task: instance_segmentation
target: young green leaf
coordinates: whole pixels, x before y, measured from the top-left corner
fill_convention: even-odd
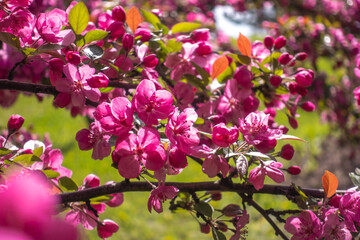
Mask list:
[[[176,33],[185,32],[190,32],[202,26],[198,23],[186,22],[176,23],[172,28],[171,31],[172,34]]]
[[[60,187],[62,187],[64,190],[69,192],[70,191],[76,191],[78,190],[78,186],[77,185],[71,178],[64,176],[59,179],[59,183]]]
[[[161,23],[157,16],[154,14],[148,11],[141,9],[140,10],[141,12],[144,17],[146,22],[148,22],[152,25],[153,25],[156,30],[157,30],[161,29],[159,28],[159,24]]]
[[[86,6],[83,2],[79,2],[70,10],[68,18],[69,19],[69,23],[75,34],[79,35],[84,31],[88,24],[89,20],[89,14],[88,10]]]
[[[21,47],[20,42],[20,40],[14,35],[10,33],[6,32],[0,32],[0,41],[1,41],[7,44],[8,45],[18,49]]]
[[[84,37],[85,44],[95,41],[98,41],[104,39],[108,34],[108,32],[101,30],[95,29],[97,30],[92,30],[86,33],[86,35]]]

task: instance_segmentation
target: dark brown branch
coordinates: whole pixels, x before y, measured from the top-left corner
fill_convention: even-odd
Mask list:
[[[219,182],[196,182],[190,183],[168,182],[167,181],[166,185],[177,187],[182,192],[216,191],[245,193],[250,194],[268,194],[277,195],[294,196],[298,195],[297,191],[291,186],[271,185],[264,185],[264,187],[258,191],[251,185],[243,184],[234,184],[231,186],[227,186]],[[65,203],[81,201],[85,201],[92,198],[109,194],[123,192],[148,192],[152,190],[152,188],[148,182],[120,182],[109,185],[105,185],[74,192],[70,192],[59,194],[61,199],[61,203]],[[309,189],[305,188],[301,190],[307,195],[318,198],[322,198],[325,192],[321,189]],[[338,191],[338,193],[343,193],[346,191]],[[153,185],[158,185],[154,181]]]
[[[276,224],[270,217],[268,213],[259,205],[250,197],[249,197],[242,193],[239,193],[239,194],[243,200],[256,209],[268,222],[273,228],[275,230],[275,234],[281,236],[283,240],[288,240],[288,238],[281,230]]]
[[[0,89],[13,90],[21,91],[25,92],[40,93],[48,94],[56,96],[59,92],[56,90],[54,86],[45,85],[29,83],[18,82],[12,81],[5,79],[0,79]]]

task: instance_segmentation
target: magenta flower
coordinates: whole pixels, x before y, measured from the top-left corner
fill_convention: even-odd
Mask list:
[[[283,166],[280,162],[270,161],[265,161],[267,162],[262,162],[259,166],[251,170],[249,174],[249,182],[253,184],[255,189],[258,190],[262,188],[264,184],[265,176],[268,176],[273,180],[278,183],[284,182],[285,178],[283,172],[278,168],[282,168]]]
[[[118,166],[118,170],[121,176],[125,178],[135,178],[139,176],[141,169],[141,163],[148,169],[154,171],[158,170],[163,167],[166,159],[166,154],[164,148],[160,144],[160,136],[156,129],[151,127],[144,127],[139,130],[137,135],[134,134],[130,134],[129,137],[124,140],[117,140],[116,144],[116,148],[112,154],[112,158],[115,165]]]
[[[120,206],[123,202],[124,198],[123,193],[115,193],[113,194],[109,194],[113,197],[112,198],[110,201],[104,202],[110,207],[115,207]],[[115,183],[114,181],[110,181],[105,184],[106,185],[116,184]]]
[[[227,127],[224,123],[220,123],[216,125],[215,125],[213,129],[212,137],[212,141],[217,145],[221,147],[228,147],[232,144],[237,140],[239,136],[239,132],[237,127],[236,126],[232,127]]]
[[[243,212],[241,216],[237,216],[233,218],[233,223],[235,227],[236,230],[235,233],[229,240],[233,240],[246,239],[247,232],[248,232],[246,227],[245,229],[246,224],[250,223],[249,222],[250,217],[246,210],[243,210]]]
[[[11,134],[19,130],[22,126],[24,122],[24,118],[20,115],[16,114],[17,115],[11,115],[8,121],[7,126],[7,127],[9,134]]]
[[[99,225],[98,223],[97,230],[98,236],[103,239],[105,239],[111,237],[113,234],[114,233],[118,231],[119,227],[114,221],[108,219],[104,219]]]
[[[67,93],[71,95],[71,100],[72,104],[76,107],[81,107],[85,105],[85,100],[88,99],[94,102],[99,101],[101,94],[98,88],[91,88],[88,84],[86,80],[90,78],[95,73],[95,69],[91,68],[87,65],[82,66],[78,68],[74,65],[69,63],[64,66],[64,73],[66,77],[61,80],[57,80],[55,83],[58,91]]]
[[[325,214],[325,216],[323,228],[323,233],[322,237],[325,239],[336,239],[351,240],[352,236],[344,221],[340,222],[337,209],[329,209]]]
[[[108,133],[119,137],[123,139],[127,136],[132,127],[133,117],[133,112],[130,101],[124,97],[118,97],[113,99],[112,99],[111,103],[102,103],[98,106],[94,115],[95,119],[100,122],[101,127],[104,131]]]
[[[76,139],[77,140],[80,150],[85,151],[92,149],[93,149],[92,158],[96,160],[97,159],[101,160],[106,157],[110,155],[111,151],[111,146],[109,142],[108,142],[110,138],[110,135],[106,134],[101,127],[100,122],[98,121],[94,121],[96,122],[91,123],[89,129],[90,127],[90,130],[86,129],[83,129],[78,132],[77,132],[75,140]]]
[[[58,43],[64,38],[59,36],[60,31],[62,30],[62,26],[65,26],[67,23],[67,13],[62,10],[56,8],[47,13],[40,13],[40,14],[37,19],[36,25],[36,29],[37,29],[40,35],[45,41],[53,43]]]
[[[229,165],[227,161],[225,159],[213,154],[207,157],[206,157],[204,162],[202,165],[202,171],[206,174],[211,178],[215,177],[217,174],[221,172],[224,178],[226,177],[228,172],[229,172]]]
[[[151,214],[152,209],[154,209],[157,213],[161,213],[163,210],[162,206],[162,202],[163,202],[168,199],[172,199],[176,196],[178,191],[180,190],[175,187],[171,186],[167,186],[161,185],[162,186],[158,186],[156,189],[152,190],[148,201],[148,209]]]
[[[182,82],[177,82],[174,87],[173,91],[172,91],[177,101],[177,103],[178,107],[182,110],[186,108],[190,104],[193,102],[194,98],[194,89],[192,85]]]
[[[278,129],[270,129],[268,125],[268,122],[270,115],[263,112],[257,112],[259,113],[252,112],[244,119],[246,120],[239,119],[239,129],[247,143],[253,145],[257,145],[261,143],[262,141],[275,139],[281,136],[282,135],[282,131]]]
[[[357,101],[357,104],[360,105],[360,87],[355,88],[353,91],[354,97]]]
[[[193,125],[196,120],[198,116],[193,108],[187,108],[180,114],[177,107],[170,116],[168,123],[166,126],[165,133],[168,138],[172,144],[177,146],[179,149],[188,154],[191,152],[191,148],[198,145],[200,141],[200,139],[198,135],[198,131]]]
[[[158,119],[166,119],[173,110],[174,106],[172,105],[173,101],[173,97],[172,97],[171,93],[166,90],[157,90],[155,85],[152,81],[148,80],[143,80],[138,86],[132,102],[135,110],[138,114],[139,118],[144,121],[145,124],[150,125],[158,125]]]
[[[322,233],[322,229],[320,220],[312,211],[308,210],[307,210],[300,213],[299,217],[292,216],[288,218],[287,219],[284,227],[286,231],[294,235],[291,239],[292,240],[316,239],[320,237]]]
[[[348,190],[341,198],[339,204],[339,209],[341,214],[344,218],[344,221],[347,227],[353,232],[357,232],[355,225],[355,224],[359,226],[360,226],[360,207],[359,209],[360,203],[360,192],[351,190]]]

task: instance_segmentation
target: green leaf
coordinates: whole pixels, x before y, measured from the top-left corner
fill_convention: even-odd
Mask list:
[[[59,183],[60,187],[62,187],[64,190],[69,192],[70,191],[76,191],[78,190],[78,186],[77,185],[71,178],[64,176],[59,179]]]
[[[91,198],[91,203],[93,204],[97,204],[109,201],[114,197],[110,195],[102,195],[104,196],[94,197],[96,198]]]
[[[194,210],[195,210],[200,213],[211,218],[214,211],[213,207],[208,203],[203,202],[199,202],[194,205]]]
[[[177,39],[170,39],[166,44],[166,46],[169,52],[176,52],[180,51],[182,47],[182,43],[177,41],[175,40]]]
[[[57,172],[53,170],[42,170],[42,172],[48,177],[46,178],[53,179],[54,179],[60,176],[61,175]]]
[[[356,173],[353,172],[349,173],[349,176],[351,180],[354,185],[355,186],[360,187],[360,176],[355,174]]]
[[[271,58],[274,62],[274,60],[276,61],[281,55],[281,53],[279,52],[275,52],[273,53],[269,56],[262,60],[261,64],[264,65],[268,63],[270,63]]]
[[[4,156],[12,152],[13,151],[5,148],[0,148],[0,157],[3,156]]]
[[[196,121],[195,120],[195,124],[201,125],[204,124],[204,119],[199,117],[198,117]]]
[[[194,30],[202,26],[198,23],[186,22],[176,23],[172,28],[171,31],[172,34],[176,33],[185,32],[189,32]]]
[[[271,70],[267,68],[262,64],[256,61],[256,63],[259,67],[262,72],[267,73],[271,73]]]
[[[21,48],[20,41],[16,36],[10,33],[6,32],[0,32],[0,41],[1,41],[7,44],[8,45],[18,49]]]
[[[163,24],[159,23],[157,24],[160,30],[162,30],[163,35],[167,35],[169,32],[169,30],[167,26]]]
[[[261,71],[257,68],[253,66],[251,68],[251,72],[256,75],[259,74],[261,74]]]
[[[238,59],[239,62],[244,65],[249,65],[251,62],[251,58],[245,55],[237,55]]]
[[[202,80],[191,74],[185,74],[184,76],[190,84],[196,87],[197,88],[204,90],[206,86]]]
[[[201,75],[202,79],[203,80],[205,85],[207,86],[208,85],[210,80],[210,76],[208,72],[203,68],[200,67],[200,66],[193,62],[190,63],[196,68],[197,73]]]
[[[92,31],[87,32],[83,39],[82,39],[76,42],[78,46],[82,46],[89,43],[94,41],[98,41],[104,39],[108,34],[108,32],[107,31],[99,30],[90,30]],[[78,43],[79,41],[79,45]]]
[[[30,55],[33,55],[37,50],[38,49],[30,48],[25,48],[21,50],[23,51],[23,52],[26,56]]]
[[[84,31],[88,24],[89,20],[89,14],[88,10],[86,6],[83,2],[79,2],[70,10],[68,18],[69,19],[69,23],[75,34],[79,35]]]
[[[43,161],[40,158],[35,155],[31,154],[23,154],[18,156],[13,159],[13,162],[18,162],[25,166],[29,166],[33,164],[34,162],[39,161]]]
[[[233,61],[226,70],[217,77],[217,79],[219,83],[223,83],[232,78],[236,68],[236,65],[234,61]]]
[[[113,90],[115,88],[113,87],[108,87],[104,88],[99,88],[100,92],[103,93],[107,93]]]
[[[38,157],[40,157],[43,152],[43,147],[41,147],[43,146],[39,147],[33,150],[33,154]]]
[[[57,44],[53,44],[49,43],[50,44],[43,45],[38,48],[36,53],[42,53],[46,52],[59,50],[63,48],[65,48],[61,45]]]
[[[221,232],[217,230],[214,228],[212,228],[212,235],[214,240],[226,240],[226,236]]]
[[[158,24],[162,24],[161,23],[157,16],[154,14],[148,11],[141,9],[140,10],[145,20],[146,21],[150,23],[152,25],[153,25],[156,30],[159,30],[160,29]]]

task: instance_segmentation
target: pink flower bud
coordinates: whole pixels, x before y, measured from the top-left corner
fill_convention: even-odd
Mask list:
[[[66,63],[62,60],[58,58],[54,58],[49,61],[49,69],[52,71],[62,72],[63,71],[63,67],[65,64]]]
[[[123,37],[122,39],[122,43],[123,47],[127,53],[128,52],[132,49],[132,48],[134,44],[134,36],[130,34],[126,33]]]
[[[100,224],[99,224],[97,228],[98,236],[103,239],[111,237],[113,234],[114,233],[118,231],[119,227],[114,221],[107,219]]]
[[[63,92],[61,92],[55,97],[54,102],[55,106],[62,108],[66,107],[71,101],[71,95],[67,93]]]
[[[273,149],[276,145],[277,143],[276,139],[267,139],[269,140],[264,140],[262,141],[258,144],[254,145],[256,149],[262,153],[267,153]]]
[[[297,120],[293,117],[288,116],[288,120],[290,125],[293,129],[297,129],[298,125],[298,124]]]
[[[198,47],[196,49],[196,53],[200,55],[206,55],[211,54],[212,50],[212,46],[209,43],[205,42],[200,42]]]
[[[193,31],[191,35],[191,37],[195,42],[204,41],[208,41],[210,38],[210,33],[209,29],[205,28],[201,28],[203,29],[198,29]]]
[[[80,54],[76,51],[68,51],[66,54],[66,60],[70,63],[77,66],[78,65],[81,63],[81,58]]]
[[[270,49],[272,48],[274,44],[274,40],[272,36],[266,36],[264,39],[264,44],[266,48]]]
[[[307,101],[303,103],[302,102],[301,107],[304,111],[311,112],[315,110],[315,106],[312,102],[308,101]]]
[[[241,87],[246,88],[251,88],[255,85],[251,82],[253,78],[253,75],[251,71],[247,70],[246,66],[241,66],[235,71],[234,76],[234,78]]]
[[[288,144],[287,144],[283,146],[281,150],[280,155],[281,157],[287,160],[291,160],[294,154],[294,149],[292,145]]]
[[[141,36],[140,41],[145,42],[146,42],[150,40],[152,36],[151,35],[151,31],[149,29],[145,28],[140,28],[136,29],[135,33],[135,37]]]
[[[11,115],[8,121],[7,126],[10,135],[11,134],[15,132],[21,128],[24,122],[24,118],[21,116],[17,114],[15,115]]]
[[[110,36],[115,39],[120,38],[125,34],[125,30],[123,22],[117,21],[113,23],[108,27],[108,29],[110,32]]]
[[[296,92],[302,96],[306,96],[308,92],[308,90],[307,89],[301,86],[297,85],[296,90]]]
[[[206,234],[210,233],[210,225],[206,223],[200,223],[200,230],[201,232]]]
[[[282,81],[282,78],[281,77],[277,75],[274,75],[270,77],[270,82],[273,86],[277,88],[278,87],[279,87]]]
[[[297,60],[302,61],[304,61],[307,57],[308,56],[305,52],[301,52],[301,53],[296,54],[296,56],[295,56]]]
[[[298,166],[295,165],[290,167],[286,170],[292,175],[297,175],[301,173],[301,168]]]
[[[157,63],[158,65],[158,60],[155,54],[151,54],[145,57],[143,62],[145,67],[152,68],[156,67]]]
[[[217,221],[217,227],[220,231],[225,232],[229,229],[228,228],[227,225],[223,222]]]
[[[312,72],[305,70],[303,70],[299,72],[295,75],[295,80],[299,86],[303,87],[307,87],[311,86],[313,78],[313,76]]]
[[[274,45],[275,49],[280,49],[286,45],[286,41],[287,41],[285,37],[283,36],[279,36],[275,41]]]
[[[290,82],[288,87],[289,89],[290,94],[294,95],[297,94],[297,90],[298,84],[295,82]]]
[[[283,134],[288,134],[286,133],[290,130],[288,128],[282,125],[281,125],[277,128],[281,130]]]
[[[221,213],[226,216],[228,217],[232,217],[242,214],[243,212],[240,206],[236,204],[230,204],[228,205],[221,210]]]
[[[211,199],[214,201],[218,201],[222,199],[222,195],[221,192],[215,192],[211,194]]]
[[[93,174],[89,174],[89,175],[85,177],[83,184],[85,188],[89,188],[96,187],[100,185],[100,181],[99,177]]]
[[[126,19],[126,13],[123,7],[121,6],[117,6],[112,9],[112,19],[114,19],[116,21],[120,21],[124,22]]]
[[[221,147],[228,147],[238,139],[239,135],[239,131],[236,126],[234,127],[227,127],[224,123],[220,123],[215,126],[214,125],[212,136],[212,141],[217,145]]]
[[[99,74],[92,75],[91,78],[86,80],[89,86],[93,88],[97,88],[106,87],[108,86],[109,79],[108,78],[105,74],[101,73],[97,73]]]
[[[293,57],[288,53],[286,52],[284,53],[279,57],[278,62],[283,65],[285,65],[289,63],[292,59]]]

